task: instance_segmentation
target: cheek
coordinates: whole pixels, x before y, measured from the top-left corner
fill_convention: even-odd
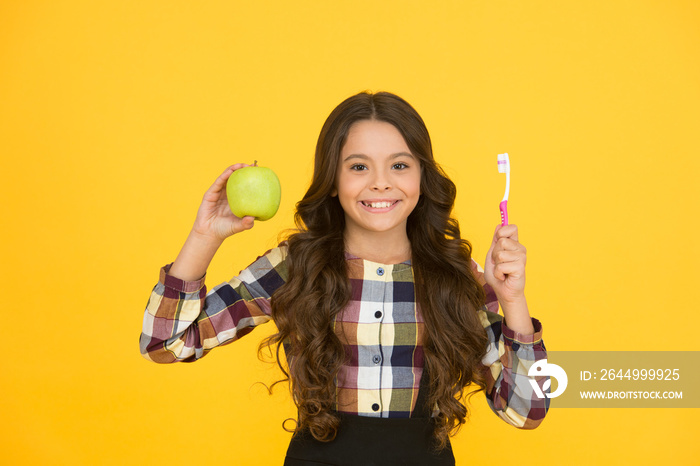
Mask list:
[[[340,196],[345,197],[349,197],[353,198],[357,196],[363,191],[364,185],[360,177],[340,177],[336,183],[336,189]]]
[[[419,196],[422,194],[421,179],[420,175],[418,175],[414,181],[413,183],[414,189],[414,195]]]

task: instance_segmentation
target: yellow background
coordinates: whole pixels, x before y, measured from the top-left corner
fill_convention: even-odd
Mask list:
[[[532,313],[543,321],[549,350],[697,350],[698,198],[698,141],[700,97],[700,6],[695,1],[491,1],[437,2],[401,1],[199,2],[165,1],[7,1],[0,3],[0,152],[2,156],[2,349],[0,385],[0,455],[2,464],[281,464],[289,437],[281,428],[282,419],[295,415],[284,387],[270,398],[258,382],[276,380],[275,368],[256,359],[256,346],[270,325],[194,364],[161,366],[144,361],[137,350],[142,313],[161,266],[174,259],[189,230],[203,192],[229,163],[258,161],[281,175],[283,202],[277,217],[227,241],[208,272],[209,287],[228,279],[274,243],[278,233],[292,224],[292,213],[309,180],[315,140],[326,116],[343,98],[365,89],[394,91],[416,106],[430,129],[437,158],[460,187],[456,213],[481,262],[496,224],[505,179],[496,170],[496,153],[510,152],[512,164],[510,216],[529,252],[527,293]],[[474,398],[471,420],[453,441],[458,464],[532,461],[536,464],[697,463],[697,409],[553,409],[539,430],[525,432],[509,427],[490,412],[481,398]]]

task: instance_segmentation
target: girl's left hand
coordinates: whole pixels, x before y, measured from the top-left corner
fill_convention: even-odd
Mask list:
[[[494,290],[502,306],[524,300],[526,254],[526,249],[518,240],[518,230],[516,225],[508,225],[504,226],[498,225],[493,236],[492,244],[487,254],[484,267],[484,277],[486,281]]]

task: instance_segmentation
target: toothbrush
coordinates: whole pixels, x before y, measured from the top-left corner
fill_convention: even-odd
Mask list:
[[[499,205],[501,216],[501,225],[503,226],[508,225],[508,221],[507,204],[509,194],[510,182],[510,165],[508,153],[498,154],[498,169],[499,173],[506,173],[506,184],[505,193],[503,199]]]

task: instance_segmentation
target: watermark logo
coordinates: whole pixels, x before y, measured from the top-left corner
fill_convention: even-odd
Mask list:
[[[568,378],[565,371],[558,365],[548,363],[546,358],[538,361],[532,365],[528,372],[528,376],[532,377],[539,376],[549,376],[550,379],[546,380],[542,388],[542,390],[534,379],[530,379],[529,381],[535,393],[538,398],[554,398],[560,396],[566,389],[568,382]],[[548,394],[543,392],[549,389],[551,385],[551,380],[552,377],[556,379],[558,383],[557,391]]]

